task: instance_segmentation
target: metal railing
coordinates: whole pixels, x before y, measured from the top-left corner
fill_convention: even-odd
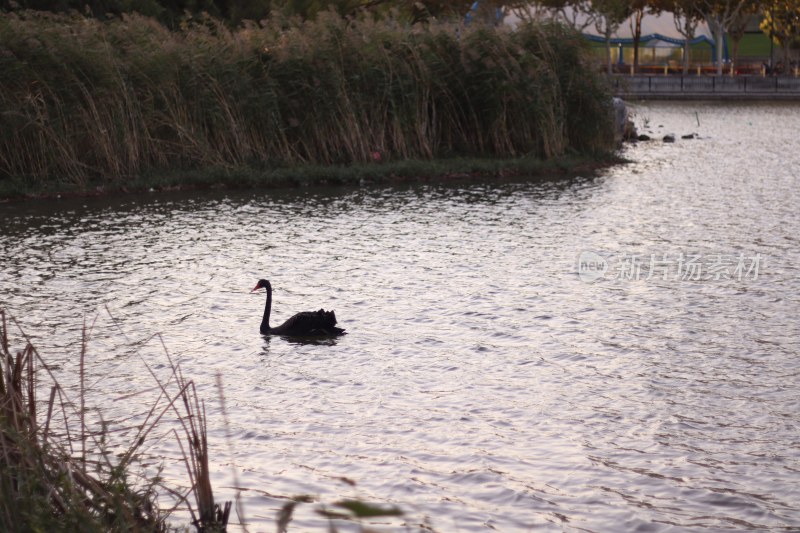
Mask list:
[[[683,94],[700,95],[704,94],[713,95],[760,95],[779,94],[800,96],[800,78],[784,76],[769,77],[753,76],[687,76],[680,75],[649,76],[637,75],[633,76],[614,76],[612,81],[615,92],[621,95],[679,95]]]

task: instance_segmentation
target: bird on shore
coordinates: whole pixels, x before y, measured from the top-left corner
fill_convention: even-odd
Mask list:
[[[266,287],[267,296],[265,308],[260,328],[261,335],[276,335],[300,337],[325,337],[340,336],[345,334],[345,330],[336,326],[337,322],[334,311],[326,311],[322,309],[311,312],[300,312],[291,317],[278,327],[270,327],[269,323],[272,301],[272,286],[268,280],[260,279],[252,292]]]

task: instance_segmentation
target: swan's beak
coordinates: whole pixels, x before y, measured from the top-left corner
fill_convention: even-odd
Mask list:
[[[251,293],[256,291],[260,288],[257,286],[251,290]]]

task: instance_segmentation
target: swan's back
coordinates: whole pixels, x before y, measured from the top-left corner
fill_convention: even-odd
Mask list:
[[[312,312],[300,312],[285,321],[282,325],[270,329],[270,333],[280,335],[303,336],[335,336],[345,334],[345,330],[341,328],[336,327],[337,321],[334,311],[327,311],[322,309]]]

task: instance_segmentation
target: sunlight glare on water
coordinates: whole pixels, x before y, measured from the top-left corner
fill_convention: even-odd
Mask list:
[[[289,497],[305,493],[324,503],[351,497],[399,505],[407,515],[397,523],[416,531],[423,523],[437,531],[622,531],[800,529],[800,414],[798,372],[800,302],[798,188],[800,109],[790,105],[657,103],[636,106],[636,122],[654,135],[698,133],[699,139],[642,143],[624,150],[631,162],[590,178],[279,191],[219,192],[1,205],[0,305],[17,317],[45,357],[68,382],[75,379],[82,323],[96,318],[90,352],[91,388],[113,417],[123,418],[132,401],[113,399],[154,386],[138,355],[160,372],[168,370],[159,332],[170,354],[206,399],[213,475],[218,499],[233,499],[231,464],[236,465],[249,531],[273,531],[276,513]],[[265,294],[249,292],[260,277],[274,283],[273,325],[302,310],[334,309],[348,336],[328,342],[300,343],[258,335]],[[289,531],[323,530],[328,524],[307,504],[299,505]],[[587,281],[577,260],[586,251],[605,262],[606,271]],[[152,449],[168,457],[166,476],[184,479],[174,446],[161,442]],[[227,406],[223,416],[214,380],[221,373]],[[690,259],[703,270],[697,278],[683,275]],[[225,440],[225,419],[230,427],[232,449]]]

